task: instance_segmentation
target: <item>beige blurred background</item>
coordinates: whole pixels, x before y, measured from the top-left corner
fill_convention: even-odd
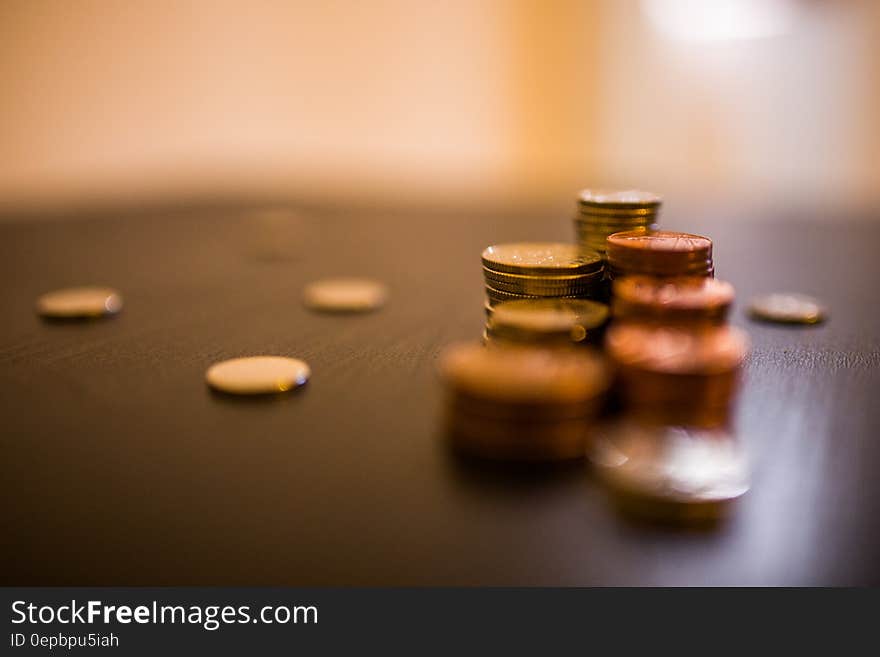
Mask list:
[[[789,208],[828,208],[829,219],[841,208],[878,206],[880,193],[880,3],[870,0],[791,0],[419,1],[387,0],[299,2],[276,0],[231,1],[1,0],[0,9],[0,208],[6,217],[57,209],[168,202],[293,201],[302,203],[456,206],[557,203],[584,186],[637,186],[696,202],[739,202]]]

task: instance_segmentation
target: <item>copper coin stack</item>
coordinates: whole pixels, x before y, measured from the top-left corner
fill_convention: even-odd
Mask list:
[[[688,276],[714,277],[711,239],[703,236],[673,231],[628,231],[611,234],[606,241],[607,272],[610,279],[616,279],[624,276],[641,275],[663,278]]]
[[[543,349],[531,347],[499,347],[487,349],[476,343],[451,346],[441,357],[440,373],[447,390],[447,433],[454,448],[472,455],[497,460],[532,461],[553,461],[582,458],[595,427],[595,421],[610,380],[602,360],[588,350],[561,349]]]
[[[734,287],[729,283],[712,278],[698,277],[659,278],[646,276],[628,276],[614,280],[612,308],[615,321],[642,322],[661,324],[692,325],[707,324],[724,324],[735,295]]]
[[[653,193],[636,190],[609,191],[605,190],[584,190],[579,194],[574,222],[578,241],[583,247],[604,253],[606,248],[606,238],[612,234],[624,231],[645,231],[655,228],[662,202],[661,198]]]
[[[748,349],[748,340],[741,330],[727,326],[689,327],[635,323],[624,323],[613,326],[608,333],[605,347],[616,368],[627,413],[632,417],[647,423],[680,425],[707,428],[728,426],[740,371]]]
[[[488,317],[485,335],[486,341],[489,345],[521,344],[547,346],[600,345],[609,315],[608,306],[600,302],[583,299],[562,299],[510,300],[498,305]]]

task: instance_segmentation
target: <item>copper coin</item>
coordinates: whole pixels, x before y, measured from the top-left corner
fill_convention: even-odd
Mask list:
[[[650,319],[687,322],[704,320],[718,322],[723,321],[734,299],[735,291],[731,284],[716,279],[701,277],[677,277],[662,279],[645,276],[630,276],[615,280],[613,287],[613,310],[615,318],[626,319]]]
[[[749,342],[745,333],[738,328],[727,326],[713,326],[694,330],[678,327],[637,323],[625,323],[612,326],[606,338],[606,347],[611,358],[620,365],[647,371],[671,374],[703,374],[729,371],[739,367],[747,356]]]

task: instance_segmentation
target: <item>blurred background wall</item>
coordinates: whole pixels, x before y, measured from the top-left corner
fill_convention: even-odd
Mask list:
[[[571,203],[574,191],[588,185],[636,186],[699,202],[740,202],[787,207],[859,207],[880,204],[880,4],[871,0],[548,0],[415,2],[400,0],[330,1],[233,0],[1,0],[0,9],[0,207],[7,215],[44,209],[190,201],[299,201],[307,203],[456,206]]]

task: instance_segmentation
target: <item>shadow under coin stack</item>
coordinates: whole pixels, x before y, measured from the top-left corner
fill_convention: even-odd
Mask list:
[[[610,380],[602,360],[588,350],[535,348],[510,346],[487,349],[477,344],[462,344],[449,347],[441,358],[441,374],[447,389],[447,430],[453,447],[460,451],[489,459],[523,461],[553,461],[582,458],[593,432],[596,418]]]
[[[662,201],[660,197],[652,193],[635,190],[617,191],[583,190],[578,197],[577,212],[574,222],[579,243],[584,247],[605,254],[607,236],[624,231],[644,231],[655,228]]]
[[[631,231],[617,233],[609,236],[606,241],[607,272],[610,279],[616,279],[624,276],[641,275],[663,278],[688,276],[705,277],[714,277],[714,267],[712,255],[712,240],[706,237],[686,233],[669,231]]]
[[[517,344],[550,347],[564,347],[576,345],[600,345],[609,313],[608,306],[599,302],[583,299],[526,299],[499,304],[489,316],[486,331],[486,342],[490,345],[513,345]]]
[[[515,300],[549,298],[601,298],[603,287],[603,261],[600,255],[593,251],[585,251],[572,244],[558,243],[512,243],[489,246],[482,252],[482,260],[489,314],[497,304]]]

